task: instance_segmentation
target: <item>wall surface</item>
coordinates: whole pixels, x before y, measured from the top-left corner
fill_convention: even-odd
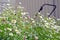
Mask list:
[[[60,18],[60,0],[54,0],[54,3],[57,7],[55,12],[55,16],[58,18]]]
[[[53,4],[53,0],[19,0],[23,3],[22,4],[21,6],[25,7],[25,8],[30,14],[32,17],[37,11],[38,13],[38,11],[42,5],[47,3],[52,4]],[[46,13],[50,13],[52,9],[52,7],[47,6],[45,7],[44,8],[44,9],[41,13],[45,15],[46,17]]]
[[[20,5],[23,6],[26,12],[27,10],[30,14],[30,16],[33,16],[37,11],[38,13],[38,11],[42,5],[47,3],[52,4],[56,4],[57,5],[57,9],[56,10],[52,16],[55,15],[55,17],[60,18],[60,7],[59,9],[60,5],[60,0],[10,0],[10,2],[12,5],[16,7],[18,5],[18,1],[19,2],[23,3]],[[45,15],[46,17],[48,12],[49,13],[52,11],[53,7],[47,6],[45,6],[43,10],[42,9],[41,14]],[[1,2],[5,3],[3,2],[9,2],[9,0],[2,0],[4,1],[0,0],[0,2]],[[2,9],[4,8],[0,8],[0,12]],[[2,3],[0,3],[0,4],[1,4]]]

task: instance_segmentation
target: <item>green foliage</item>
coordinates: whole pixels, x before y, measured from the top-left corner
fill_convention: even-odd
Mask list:
[[[29,18],[29,16],[27,17],[26,15],[25,17],[23,13],[20,8],[16,13],[12,10],[10,9],[3,11],[1,15],[0,13],[0,40],[26,40],[24,39],[29,40],[60,40],[60,26],[56,25],[56,23],[55,19],[51,18],[44,17],[42,16],[38,13],[39,15],[38,16],[38,20],[36,20],[33,18]]]

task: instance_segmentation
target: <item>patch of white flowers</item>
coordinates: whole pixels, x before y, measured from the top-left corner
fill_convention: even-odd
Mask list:
[[[16,10],[14,10],[13,11],[11,10],[12,13],[14,13],[14,14],[7,14],[8,17],[8,19],[5,18],[5,17],[0,17],[0,18],[2,18],[2,19],[6,19],[7,22],[4,24],[4,27],[6,26],[6,28],[4,28],[4,30],[5,32],[4,33],[8,33],[9,36],[14,36],[17,35],[18,37],[17,38],[20,38],[21,37],[24,38],[24,40],[29,40],[29,39],[27,39],[28,37],[33,38],[33,35],[35,40],[40,40],[40,37],[39,37],[41,34],[42,36],[46,36],[52,38],[53,36],[52,34],[54,34],[55,32],[54,31],[56,31],[56,33],[59,33],[60,30],[60,26],[55,25],[56,22],[55,22],[55,20],[49,17],[49,18],[46,18],[40,15],[40,13],[37,14],[38,16],[36,17],[37,20],[34,19],[35,19],[30,17],[30,16],[28,15],[29,13],[28,12],[21,12],[21,16],[20,15],[15,15],[16,14]],[[17,8],[25,8],[20,6],[20,5]],[[6,14],[4,13],[3,16],[6,16]],[[0,32],[2,32],[2,30],[0,29]],[[9,6],[10,4],[7,4]],[[54,30],[54,31],[51,31],[51,30]],[[44,32],[46,35],[44,35]],[[9,13],[8,11],[7,13]],[[24,33],[26,33],[25,35]],[[46,37],[45,39],[47,39]],[[21,4],[21,3],[18,3]],[[46,31],[46,34],[45,31]],[[9,19],[9,18],[11,18]],[[7,23],[7,25],[6,24]],[[8,25],[8,24],[10,24]],[[14,25],[14,24],[16,24]],[[50,29],[48,30],[48,29]],[[42,32],[40,33],[40,32]],[[41,38],[43,38],[41,37]],[[20,11],[20,10],[19,10]],[[18,14],[18,13],[17,13]],[[20,13],[19,13],[20,14]],[[1,25],[1,24],[0,24]],[[9,27],[8,27],[9,26]],[[10,27],[11,27],[11,28]],[[49,32],[48,32],[49,31]],[[47,32],[48,32],[48,33]],[[54,32],[54,33],[53,32]],[[51,34],[50,33],[51,33]],[[20,36],[21,35],[21,36]],[[22,37],[23,36],[23,37]]]

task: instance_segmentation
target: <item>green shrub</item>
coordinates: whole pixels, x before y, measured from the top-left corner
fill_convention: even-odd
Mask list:
[[[0,13],[0,40],[26,40],[24,39],[29,40],[60,40],[60,26],[56,25],[56,23],[55,19],[51,18],[44,17],[42,16],[38,13],[39,15],[38,14],[38,19],[36,20],[33,18],[28,17],[30,16],[24,16],[24,12],[20,11],[22,10],[20,9],[15,13],[12,9],[8,9],[8,10],[3,11],[1,15]]]

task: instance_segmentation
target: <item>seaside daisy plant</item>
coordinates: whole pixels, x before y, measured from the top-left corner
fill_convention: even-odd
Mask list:
[[[60,27],[58,24],[57,26],[57,21],[53,18],[48,17],[50,18],[46,17],[43,17],[39,12],[38,15],[36,18],[32,18],[29,16],[25,16],[29,13],[27,13],[21,10],[23,9],[19,8],[18,9],[15,13],[15,10],[13,10],[9,8],[7,9],[5,9],[0,15],[0,40],[60,40]]]

